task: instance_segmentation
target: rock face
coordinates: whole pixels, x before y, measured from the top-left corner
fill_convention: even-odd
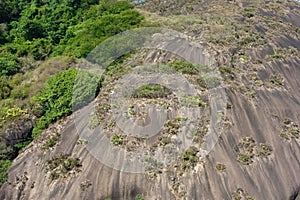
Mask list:
[[[33,128],[33,119],[32,117],[28,117],[21,120],[17,120],[8,126],[5,130],[4,137],[2,137],[2,141],[8,145],[8,146],[12,146],[17,143],[21,142],[27,139],[31,134],[31,132]]]
[[[300,65],[299,4],[292,2],[284,3],[266,2],[267,6],[255,7],[250,2],[234,1],[212,1],[192,6],[195,15],[202,12],[207,24],[187,28],[192,36],[197,36],[199,30],[204,27],[209,27],[207,31],[212,33],[209,37],[199,36],[198,41],[208,41],[208,48],[217,61],[220,72],[223,76],[227,97],[227,109],[223,116],[224,124],[222,133],[217,143],[213,149],[207,156],[191,167],[180,170],[182,163],[164,168],[154,173],[127,173],[108,167],[93,157],[87,150],[85,141],[79,138],[79,134],[84,129],[78,129],[74,121],[76,113],[53,125],[27,147],[14,161],[13,165],[9,171],[9,181],[2,186],[0,193],[0,199],[104,199],[108,197],[112,199],[135,199],[139,193],[146,199],[248,199],[252,197],[256,199],[285,199],[296,200],[300,199],[300,135],[299,131],[300,121]],[[90,123],[89,119],[82,117],[80,122],[85,128]],[[89,113],[90,105],[80,110],[77,114]],[[222,12],[218,21],[209,21],[216,17],[223,9],[229,13]],[[160,57],[152,51],[149,56]],[[247,29],[245,34],[242,29],[243,27]],[[279,16],[278,10],[284,13]],[[154,57],[152,61],[161,59]]]

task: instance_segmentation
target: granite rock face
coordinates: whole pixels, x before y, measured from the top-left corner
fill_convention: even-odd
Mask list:
[[[85,128],[79,129],[74,119],[80,119],[80,127],[88,127],[91,119],[83,116],[90,116],[91,104],[48,128],[42,135],[30,144],[15,160],[9,172],[9,180],[1,187],[0,199],[106,199],[134,199],[140,193],[144,199],[202,199],[265,199],[281,199],[300,200],[300,89],[300,34],[299,30],[300,6],[294,2],[279,3],[267,1],[262,6],[246,1],[199,1],[199,5],[195,3],[184,11],[190,13],[190,17],[201,17],[206,22],[186,28],[188,33],[199,41],[205,43],[208,50],[215,59],[222,75],[227,97],[226,111],[222,117],[224,124],[220,138],[212,151],[193,166],[182,170],[180,162],[152,173],[128,173],[106,166],[98,160],[87,150],[85,142],[78,137]],[[152,50],[144,57],[148,62],[173,60],[173,56]],[[165,15],[179,7],[171,0],[165,7],[172,6]],[[108,91],[102,90],[97,101],[106,101],[101,95]],[[140,8],[143,13],[152,2]],[[207,38],[204,33],[211,33]],[[213,22],[215,16],[220,17]],[[25,122],[24,127],[28,127]]]
[[[27,139],[31,134],[31,132],[33,128],[33,118],[26,118],[28,119],[17,120],[8,126],[5,130],[4,137],[2,137],[2,141],[8,145],[8,146],[12,146],[17,143],[21,142]]]

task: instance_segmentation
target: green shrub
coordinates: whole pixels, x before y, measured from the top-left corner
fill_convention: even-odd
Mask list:
[[[273,151],[273,147],[272,149],[271,145],[267,144],[260,144],[259,149],[258,155],[264,157],[266,157],[272,154],[270,153]]]
[[[14,152],[12,148],[6,145],[5,143],[1,142],[0,143],[0,186],[7,180],[8,176],[7,171],[11,165],[11,160],[14,156]]]
[[[9,97],[11,92],[12,88],[10,84],[10,82],[7,76],[0,76],[0,100],[3,99],[5,99]]]
[[[238,161],[242,164],[244,165],[248,165],[254,162],[252,161],[254,160],[252,160],[254,156],[253,154],[247,153],[246,154],[240,153],[238,157]]]
[[[169,64],[169,65],[177,71],[183,74],[198,74],[199,72],[199,66],[193,64],[189,62],[180,60],[177,60],[173,62]]]
[[[64,116],[71,114],[73,110],[76,110],[86,105],[95,98],[98,92],[100,87],[100,83],[101,79],[97,76],[88,72],[83,71],[79,71],[73,68],[71,68],[60,72],[54,75],[54,76],[47,80],[47,86],[43,89],[41,93],[35,96],[31,99],[32,107],[38,105],[42,108],[44,115],[37,119],[32,133],[33,137],[37,136],[46,128],[52,123]]]
[[[112,137],[111,142],[113,145],[118,146],[123,144],[124,142],[123,136],[121,135],[114,134]]]
[[[283,79],[281,75],[277,74],[278,75],[271,75],[269,79],[270,83],[271,83],[276,86],[282,86],[283,84]]]
[[[138,194],[135,198],[135,200],[144,200],[143,196],[140,194]]]
[[[22,150],[33,140],[31,138],[27,138],[26,140],[15,144],[14,147],[15,149],[16,147],[16,151],[20,152]]]
[[[16,13],[10,13],[2,17],[7,24],[8,22],[7,30],[1,31],[0,38],[0,42],[4,42],[8,41],[9,46],[14,48],[9,52],[21,56],[29,55],[38,60],[44,59],[50,55],[55,56],[62,55],[66,55],[74,57],[84,57],[102,41],[108,37],[137,26],[143,18],[137,11],[133,10],[133,6],[125,1],[99,1],[95,0],[83,1],[65,1],[55,2],[40,1],[38,2],[31,0],[23,2],[4,4],[0,3],[0,8],[4,6],[0,15],[11,11]],[[4,71],[3,73],[9,73]]]
[[[84,57],[88,55],[92,49],[93,49],[101,42],[105,39],[116,34],[131,28],[136,27],[140,23],[143,18],[137,11],[130,9],[133,7],[125,1],[116,2],[114,3],[110,2],[110,3],[102,1],[101,4],[93,7],[91,7],[91,11],[88,10],[86,15],[90,18],[83,22],[69,28],[66,32],[66,39],[62,40],[60,44],[56,50],[55,50],[53,55],[57,55],[62,54],[69,56],[80,57]],[[101,13],[95,10],[98,9],[103,11]],[[91,13],[98,15],[94,17]]]
[[[181,157],[182,161],[182,169],[186,169],[190,167],[195,166],[195,165],[199,160],[198,156],[197,158],[197,153],[194,149],[190,148],[186,150],[185,150]]]
[[[0,163],[0,186],[7,180],[8,176],[7,171],[11,165],[11,161],[7,159],[6,160],[2,160],[1,158]]]
[[[149,172],[152,171],[156,170],[160,170],[163,166],[163,163],[162,163],[151,157],[147,157],[146,159],[145,157],[145,170]]]
[[[10,53],[6,53],[4,54],[0,54],[0,76],[7,75],[12,75],[16,73],[20,70],[20,66],[19,64],[16,56]]]
[[[82,166],[79,159],[67,156],[68,155],[61,154],[52,159],[48,160],[47,159],[47,163],[46,170],[51,172],[50,175],[49,179],[52,181],[58,179],[59,177],[63,177],[69,174],[70,171],[74,171],[76,172],[80,171],[80,167],[82,167]]]
[[[58,143],[59,139],[59,136],[55,135],[56,136],[51,137],[43,146],[44,149],[48,149],[54,146]]]
[[[194,105],[199,106],[205,107],[208,105],[198,96],[181,96],[181,99],[182,103],[190,106]]]
[[[224,164],[218,163],[215,165],[215,169],[219,171],[223,171],[227,168],[226,167]]]
[[[159,84],[149,84],[141,86],[134,91],[132,95],[133,98],[162,98],[166,97],[172,93],[171,90]]]

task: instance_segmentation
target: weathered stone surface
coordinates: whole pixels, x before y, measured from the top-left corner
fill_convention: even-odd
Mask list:
[[[272,28],[263,23],[252,23],[259,32],[266,34],[269,42],[256,48],[249,47],[241,50],[237,47],[231,47],[231,44],[214,44],[214,49],[218,49],[218,53],[214,53],[220,65],[229,65],[232,58],[234,62],[234,78],[229,80],[224,76],[229,106],[225,114],[226,122],[222,134],[214,148],[203,161],[190,170],[185,171],[181,176],[177,173],[178,166],[171,167],[152,177],[148,174],[126,173],[109,168],[98,161],[86,150],[82,141],[78,140],[78,133],[74,121],[74,114],[63,121],[52,126],[46,131],[15,159],[12,167],[9,171],[9,181],[2,186],[0,193],[0,199],[101,199],[108,197],[112,199],[134,199],[137,194],[142,194],[145,199],[233,199],[233,192],[243,196],[249,195],[257,199],[283,199],[300,200],[300,140],[295,137],[286,140],[280,136],[285,119],[290,119],[296,124],[300,125],[300,81],[299,54],[289,54],[277,60],[271,57],[280,48],[288,49],[292,45],[298,52],[300,46],[299,33],[274,33]],[[50,173],[46,171],[47,161],[62,153],[80,159],[82,166],[80,171],[56,180],[49,181]],[[256,144],[269,143],[273,149],[270,156],[265,157],[255,156],[252,164],[244,165],[237,161],[240,151],[239,143],[246,136],[252,136]],[[299,5],[291,3],[281,11],[287,13],[282,19],[299,28]],[[44,143],[52,134],[60,134],[60,141],[52,149],[42,149]],[[231,9],[239,11],[252,2],[226,1]],[[282,86],[275,86],[270,83],[269,77],[274,74],[280,74],[284,80]],[[208,8],[215,9],[221,8],[224,1],[210,1]],[[158,52],[152,51],[146,58],[151,61],[162,60],[157,56]],[[245,54],[252,60],[260,59],[259,64],[246,61],[238,57]],[[215,169],[216,163],[221,163],[226,167],[222,172]],[[277,16],[263,9],[260,14],[264,16]],[[253,80],[255,74],[263,83],[256,86]],[[204,3],[194,6],[193,10],[200,10]],[[84,113],[89,109],[86,107],[79,111]],[[82,123],[88,123],[86,118],[82,118]],[[208,10],[206,14],[217,11]],[[190,34],[197,34],[197,29]],[[224,26],[218,24],[218,28]],[[248,94],[253,91],[253,95]]]

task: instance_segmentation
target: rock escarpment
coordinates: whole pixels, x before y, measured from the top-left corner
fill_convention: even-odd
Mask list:
[[[208,41],[207,47],[218,62],[219,71],[222,75],[228,101],[226,111],[222,117],[224,121],[224,128],[218,142],[210,153],[204,158],[189,167],[182,169],[182,165],[186,161],[193,162],[192,154],[182,158],[183,162],[149,173],[126,173],[106,166],[93,157],[85,147],[85,141],[80,139],[74,120],[75,114],[53,125],[27,147],[23,153],[18,156],[9,172],[9,181],[2,186],[0,194],[1,199],[37,199],[41,197],[45,199],[103,199],[107,197],[114,199],[134,199],[139,193],[146,199],[252,199],[299,199],[300,176],[299,178],[300,164],[299,128],[300,124],[300,84],[299,51],[300,47],[299,34],[299,4],[267,2],[264,6],[258,7],[253,3],[238,1],[223,2],[219,1],[212,1],[206,4],[192,5],[194,16],[202,11],[203,24],[187,27],[190,35],[195,37],[200,41]],[[159,60],[160,53],[152,52],[148,54],[153,60]],[[88,118],[80,118],[87,127],[90,122]],[[84,107],[79,113],[89,112],[90,107]],[[100,91],[99,98],[100,102],[105,100],[102,95]],[[221,14],[217,15],[218,10],[224,10]],[[276,11],[282,11],[282,16]],[[211,33],[206,35],[201,33]]]

